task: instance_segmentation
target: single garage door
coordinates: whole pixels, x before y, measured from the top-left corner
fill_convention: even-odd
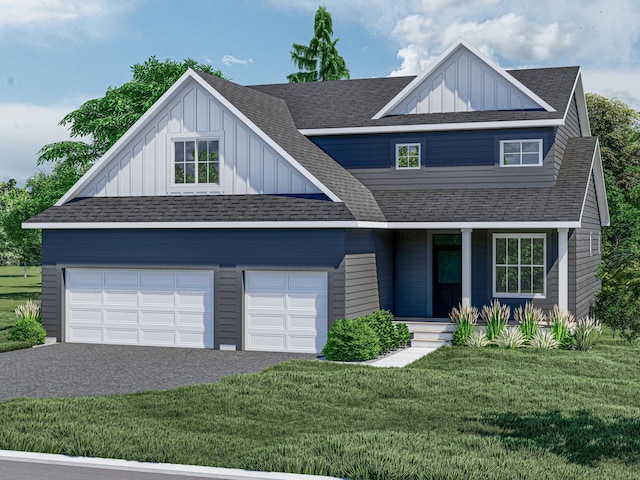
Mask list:
[[[245,273],[245,349],[250,350],[319,353],[327,341],[328,315],[327,276],[325,272],[249,271]]]
[[[213,272],[201,270],[105,269],[67,268],[65,272],[65,323],[66,342],[70,342],[213,348]]]

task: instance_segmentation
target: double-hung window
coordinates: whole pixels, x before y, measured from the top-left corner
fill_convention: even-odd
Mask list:
[[[500,140],[500,167],[506,167],[531,166],[542,166],[543,162],[543,143],[542,139],[524,139],[520,140]]]
[[[534,233],[520,233],[516,234],[493,234],[493,297],[544,297],[546,293],[546,235]]]
[[[420,143],[406,143],[404,144],[396,144],[396,169],[400,170],[417,169],[421,167]]]
[[[178,185],[193,184],[219,184],[219,173],[220,169],[219,152],[219,140],[207,139],[174,140],[174,184]]]

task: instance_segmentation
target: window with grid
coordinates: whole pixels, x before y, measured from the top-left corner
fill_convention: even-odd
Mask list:
[[[421,165],[420,150],[420,143],[413,143],[411,144],[396,144],[396,169],[419,169]]]
[[[197,139],[199,140],[184,140],[174,142],[174,184],[219,184],[219,158],[218,151],[220,143],[216,140]]]
[[[528,140],[504,140],[500,141],[500,165],[505,167],[520,166],[540,166],[543,164],[542,147],[542,139],[532,139]]]
[[[494,290],[493,295],[497,297],[524,297],[545,296],[546,290],[546,234],[494,234],[493,238],[494,268]]]

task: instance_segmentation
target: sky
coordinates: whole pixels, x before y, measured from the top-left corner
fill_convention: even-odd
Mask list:
[[[110,86],[118,86],[131,79],[131,66],[150,58],[181,60],[189,58],[221,70],[225,76],[242,85],[286,82],[286,75],[295,71],[289,55],[293,43],[308,44],[313,34],[313,16],[319,4],[324,4],[332,15],[338,51],[344,57],[352,79],[417,74],[461,36],[504,68],[527,68],[581,65],[585,90],[620,99],[640,111],[640,11],[636,0],[516,0],[323,0],[134,0],[0,0],[0,182],[14,177],[21,184],[37,171],[38,150],[47,143],[69,139],[67,128],[58,125],[61,119],[88,99],[101,97]]]

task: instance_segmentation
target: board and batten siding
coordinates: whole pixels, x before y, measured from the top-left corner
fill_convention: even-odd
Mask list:
[[[575,285],[570,285],[570,301],[573,296],[574,311],[577,318],[589,315],[592,304],[595,300],[595,295],[601,290],[601,281],[596,275],[601,262],[601,254],[600,247],[602,240],[601,223],[593,175],[592,173],[590,180],[583,212],[581,227],[574,232],[574,249],[570,251],[570,277]]]
[[[556,179],[561,167],[561,164],[566,150],[566,146],[570,138],[581,137],[581,130],[577,107],[576,99],[574,94],[568,109],[565,122],[563,126],[557,128],[555,137],[554,148],[554,180]]]
[[[515,110],[540,109],[541,107],[518,89],[483,61],[465,48],[462,48],[420,82],[414,89],[408,97],[392,110],[391,115],[498,110]]]
[[[170,103],[149,119],[142,131],[115,152],[112,158],[76,196],[80,197],[109,196],[160,196],[178,194],[289,194],[320,193],[317,188],[280,155],[196,82],[192,79],[174,93]],[[193,138],[206,138],[219,141],[220,185],[205,184],[195,185],[173,185],[173,141]]]
[[[402,190],[426,188],[432,189],[524,187],[548,187],[554,185],[554,131],[551,127],[514,130],[506,129],[473,131],[433,132],[397,134],[326,136],[311,138],[315,143],[371,190]],[[527,167],[499,167],[500,140],[533,139],[543,139],[543,165]],[[413,170],[395,170],[395,146],[400,143],[418,143],[421,147],[421,168]]]

